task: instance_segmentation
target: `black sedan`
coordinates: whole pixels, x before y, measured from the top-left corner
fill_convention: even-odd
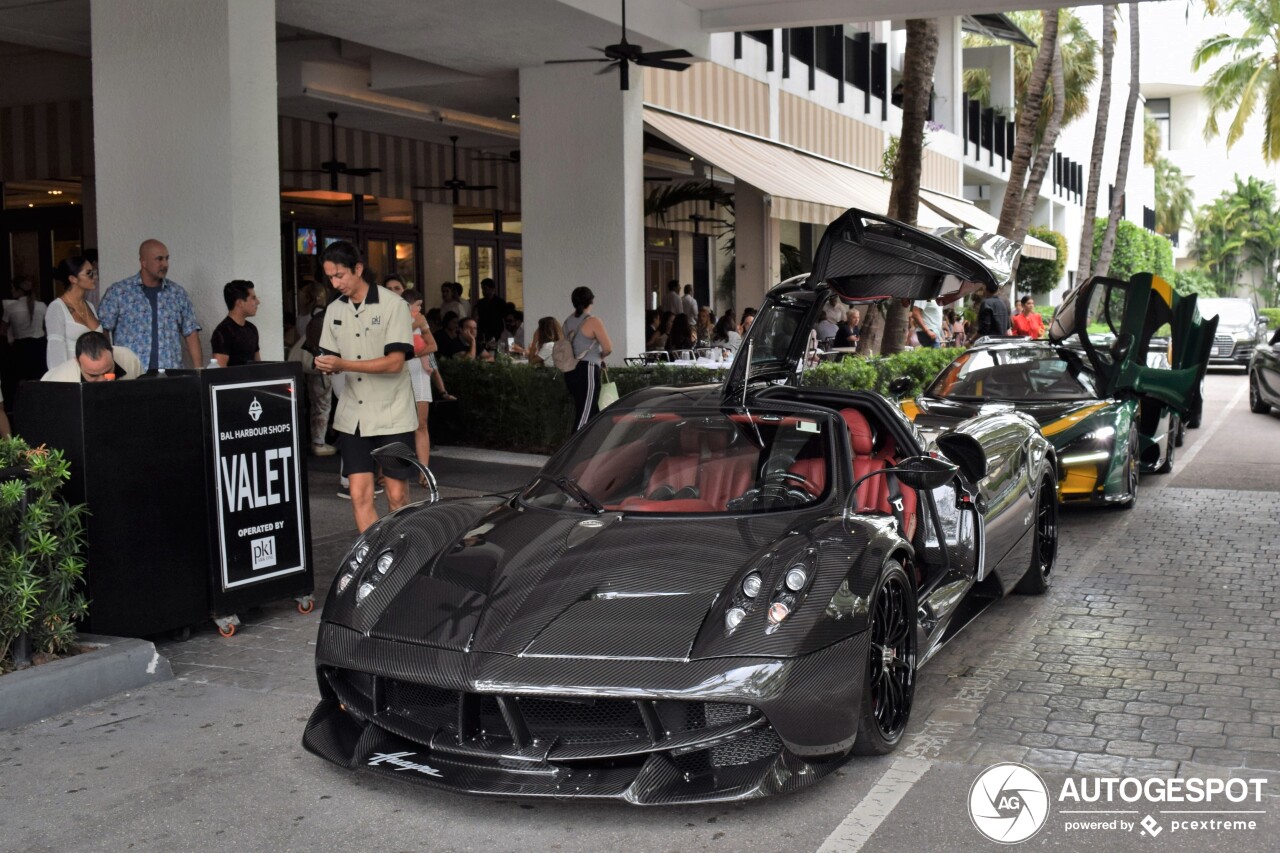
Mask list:
[[[646,389],[608,408],[569,441],[520,493],[413,505],[383,518],[352,545],[326,602],[315,655],[322,698],[305,728],[305,748],[341,766],[457,791],[495,795],[614,798],[638,805],[733,800],[793,791],[825,776],[853,754],[884,754],[896,748],[911,720],[917,669],[989,603],[1011,592],[1042,593],[1051,581],[1057,546],[1054,451],[1030,417],[1014,412],[982,414],[928,444],[895,405],[877,394],[800,387],[816,324],[829,295],[935,297],[946,288],[995,276],[980,256],[955,243],[852,210],[827,231],[811,274],[773,288],[722,387]]]

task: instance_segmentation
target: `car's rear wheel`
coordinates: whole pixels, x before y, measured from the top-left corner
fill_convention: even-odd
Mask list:
[[[1184,445],[1187,427],[1186,419],[1179,417],[1178,420],[1178,428],[1176,434],[1176,446],[1181,447]]]
[[[1257,374],[1251,371],[1249,375],[1249,398],[1250,408],[1253,413],[1262,414],[1266,414],[1271,410],[1271,405],[1263,400],[1258,385],[1258,379]]]
[[[914,697],[916,662],[916,600],[914,590],[901,564],[892,558],[884,566],[871,600],[870,643],[857,737],[853,749],[856,754],[873,755],[889,753],[899,744],[908,723]]]
[[[1056,558],[1058,539],[1058,504],[1053,481],[1046,476],[1041,483],[1038,495],[1030,566],[1014,590],[1020,594],[1041,595],[1049,588]]]

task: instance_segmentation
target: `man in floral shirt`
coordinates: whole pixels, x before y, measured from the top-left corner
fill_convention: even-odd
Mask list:
[[[192,304],[186,292],[180,285],[167,279],[170,252],[160,240],[148,239],[139,248],[140,273],[114,284],[106,294],[97,312],[103,327],[111,332],[114,345],[126,347],[137,354],[147,372],[163,369],[183,368],[182,348],[184,343],[194,368],[204,364],[199,337],[200,327]]]

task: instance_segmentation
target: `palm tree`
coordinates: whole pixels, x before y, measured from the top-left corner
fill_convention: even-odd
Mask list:
[[[1028,81],[1025,97],[1019,104],[1015,141],[997,234],[1007,239],[1021,241],[1026,235],[1018,232],[1018,225],[1022,215],[1026,190],[1027,173],[1030,169],[1034,146],[1040,139],[1035,133],[1040,124],[1041,114],[1056,51],[1059,15],[1056,10],[1046,10],[1041,13],[1043,21],[1043,35],[1038,53]]]
[[[917,221],[923,157],[924,128],[928,113],[934,72],[939,48],[937,19],[909,19],[906,24],[907,34],[902,82],[902,127],[890,196],[889,216],[912,225]],[[910,313],[909,307],[902,305],[900,300],[891,300],[885,322],[884,338],[881,345],[881,354],[892,354],[903,350]],[[868,315],[878,314],[869,310]]]
[[[1211,74],[1204,88],[1210,111],[1204,129],[1206,141],[1220,134],[1219,115],[1235,111],[1226,134],[1226,147],[1231,148],[1241,137],[1248,121],[1256,110],[1261,110],[1264,117],[1262,152],[1267,163],[1280,161],[1280,4],[1273,0],[1233,0],[1224,7],[1243,16],[1246,23],[1245,31],[1240,35],[1221,34],[1202,40],[1191,60],[1194,71],[1227,53],[1232,58]]]
[[[1098,44],[1086,27],[1084,22],[1071,8],[1059,11],[1057,46],[1062,58],[1065,96],[1062,124],[1065,128],[1090,111],[1089,90],[1097,78],[1097,64]],[[1038,51],[1037,47],[1022,44],[1014,46],[1014,79],[1016,103],[1023,103]],[[980,101],[986,106],[990,106],[990,70],[986,68],[972,68],[964,71],[964,86],[969,98]],[[1034,41],[1039,42],[1043,34],[1042,13],[1033,10],[1007,12],[1011,20]],[[1054,89],[1045,93],[1045,105],[1037,131],[1037,138],[1042,138],[1055,100]],[[964,36],[965,47],[978,47],[997,44],[991,37],[970,33]]]
[[[1138,2],[1133,2],[1129,4],[1130,24],[1130,85],[1124,121],[1122,125],[1118,160],[1109,213],[1102,243],[1093,271],[1095,275],[1103,276],[1107,274],[1115,247],[1118,224],[1121,217],[1129,167],[1140,82],[1140,47]]]
[[[1104,5],[1102,9],[1102,46],[1103,68],[1099,86],[1094,136],[1090,162],[1080,243],[1080,247],[1092,247],[1099,190],[1110,110],[1111,96],[1111,82],[1115,40],[1115,5]],[[1080,249],[1075,281],[1084,282],[1091,274],[1092,252]]]
[[[1174,236],[1179,232],[1194,209],[1194,193],[1188,185],[1185,176],[1180,169],[1163,157],[1157,157],[1154,162],[1155,181],[1156,227],[1157,232],[1167,236]]]

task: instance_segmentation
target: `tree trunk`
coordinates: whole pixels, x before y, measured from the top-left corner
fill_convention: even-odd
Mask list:
[[[1121,216],[1131,153],[1133,133],[1140,83],[1139,63],[1140,55],[1138,2],[1129,4],[1130,18],[1130,57],[1131,67],[1130,84],[1124,122],[1122,127],[1117,171],[1107,224],[1094,273],[1100,277],[1107,274],[1115,246],[1119,220]]]
[[[1014,151],[1011,159],[1008,179],[997,234],[1011,240],[1021,239],[1016,235],[1017,224],[1022,212],[1027,175],[1032,157],[1032,151],[1046,87],[1055,55],[1059,15],[1057,9],[1042,11],[1043,36],[1023,101],[1019,106]]]
[[[902,111],[903,115],[898,154],[891,191],[889,216],[911,225],[917,224],[920,184],[923,163],[924,129],[931,98],[933,77],[939,48],[937,19],[910,19],[906,25],[907,33],[902,83],[903,96]],[[911,307],[896,299],[890,301],[880,353],[887,355],[903,351]]]
[[[1054,102],[1050,118],[1046,125],[1031,168],[1020,214],[1016,227],[1017,240],[1024,240],[1036,209],[1042,184],[1053,155],[1062,124],[1065,107],[1065,81],[1061,51],[1055,50],[1051,68],[1052,90],[1054,94]]]
[[[1100,181],[1103,164],[1111,97],[1111,81],[1115,42],[1115,5],[1104,5],[1102,9],[1103,16],[1102,49],[1103,62],[1098,95],[1094,137],[1090,160],[1089,173],[1075,282],[1081,284],[1090,276],[1093,265],[1093,242]]]

